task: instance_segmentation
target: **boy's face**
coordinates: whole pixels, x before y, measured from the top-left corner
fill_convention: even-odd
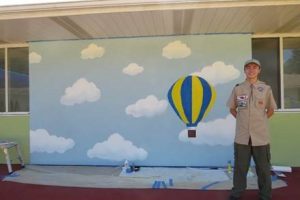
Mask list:
[[[261,71],[260,66],[256,65],[258,64],[253,63],[249,63],[246,67],[245,65],[244,71],[246,75],[247,79],[256,79],[258,76],[260,72]]]

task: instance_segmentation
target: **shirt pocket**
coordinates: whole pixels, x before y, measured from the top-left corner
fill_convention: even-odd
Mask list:
[[[255,103],[255,107],[259,109],[265,110],[266,106],[266,104],[265,99],[261,98],[256,98]]]

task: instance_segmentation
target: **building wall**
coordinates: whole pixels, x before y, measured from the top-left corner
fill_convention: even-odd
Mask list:
[[[26,163],[29,163],[29,155],[30,157],[29,150],[29,116],[25,115],[23,116],[0,116],[0,140],[7,140],[16,141],[20,146],[22,153],[23,158]],[[12,163],[19,163],[15,149],[11,149],[9,150]],[[1,151],[0,156],[0,162],[5,164],[5,160],[4,155]]]
[[[300,165],[299,153],[299,149],[300,133],[299,135],[300,126],[299,121],[300,117],[300,113],[278,113],[277,111],[270,121],[271,138],[272,140],[271,144],[272,164],[277,165],[283,165],[299,167]],[[29,162],[30,153],[29,146],[29,116],[0,116],[0,127],[1,139],[6,139],[16,141],[20,144],[23,156],[27,165]],[[11,150],[11,158],[13,163],[18,163],[18,161],[14,150]],[[0,157],[0,163],[5,163],[4,155],[1,152]]]
[[[133,160],[137,165],[172,166],[215,166],[226,165],[227,161],[233,159],[234,118],[229,114],[225,104],[232,88],[235,84],[244,80],[243,71],[243,62],[251,56],[251,38],[247,35],[211,35],[209,36],[177,36],[167,37],[71,41],[39,42],[30,44],[30,126],[28,116],[1,116],[0,122],[3,139],[16,140],[21,146],[26,161],[33,164],[119,165],[126,159]],[[185,124],[179,120],[172,108],[166,103],[168,90],[175,81],[181,77],[194,74],[206,79],[216,89],[217,97],[215,105],[207,118],[197,125],[197,137],[193,139],[187,138],[187,132]],[[273,164],[300,166],[295,157],[298,138],[296,133],[299,114],[295,113],[276,113],[271,122]]]
[[[271,139],[271,153],[272,163],[275,165],[300,166],[299,152],[300,134],[299,135],[300,125],[299,121],[300,117],[300,113],[275,113],[275,114],[270,121]]]

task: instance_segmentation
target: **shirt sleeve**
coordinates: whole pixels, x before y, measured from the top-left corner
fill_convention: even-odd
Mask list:
[[[228,100],[226,106],[227,104],[227,107],[231,109],[232,107],[232,109],[236,108],[236,101],[235,103],[236,97],[235,92],[235,88],[233,88],[232,92]]]
[[[271,87],[269,87],[268,96],[268,100],[267,109],[277,109],[277,105],[275,101]]]

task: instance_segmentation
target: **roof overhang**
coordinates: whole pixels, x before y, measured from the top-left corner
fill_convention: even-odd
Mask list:
[[[300,33],[300,0],[267,0],[263,1],[259,0],[246,1],[240,0],[216,0],[212,1],[204,0],[118,0],[89,0],[87,1],[70,2],[14,6],[6,6],[0,7],[0,43],[21,43],[32,41],[82,39],[103,38],[132,37],[174,35],[205,34],[236,33],[250,33],[262,35],[267,34]]]

